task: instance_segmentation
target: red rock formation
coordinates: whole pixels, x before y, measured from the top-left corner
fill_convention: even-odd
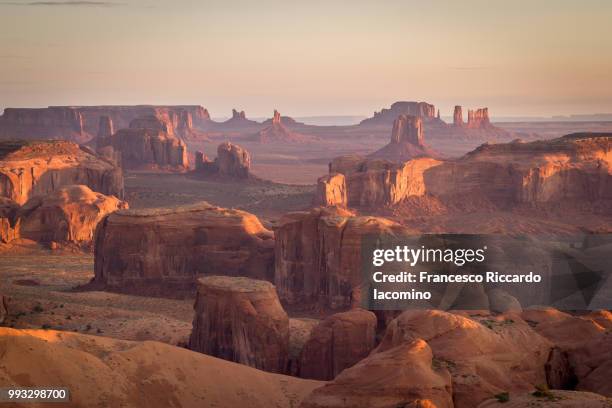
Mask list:
[[[414,340],[383,352],[372,355],[340,373],[334,380],[315,390],[301,403],[300,408],[386,408],[392,407],[429,408],[442,408],[463,407],[453,403],[451,377],[447,368],[435,359],[431,349],[424,340]]]
[[[400,115],[394,122],[390,143],[367,157],[372,158],[389,160],[397,162],[404,162],[414,158],[427,156],[432,157],[439,156],[436,152],[424,145],[423,126],[421,118],[413,116]]]
[[[123,198],[123,176],[121,170],[112,163],[97,156],[89,149],[68,141],[50,141],[28,142],[0,142],[0,197],[7,197],[21,204],[25,203],[29,198],[35,195],[45,195],[65,185],[82,184],[106,195],[114,195],[119,198]]]
[[[195,312],[192,332],[189,343],[189,349],[268,371],[280,373],[286,370],[289,344],[289,319],[281,305],[273,285],[269,282],[240,277],[210,276],[198,280],[198,292],[194,308]]]
[[[488,108],[480,108],[476,110],[468,110],[468,117],[467,128],[485,128],[491,125],[490,124],[488,113]]]
[[[552,344],[532,330],[530,326],[516,315],[484,316],[480,318],[488,325],[478,322],[478,317],[470,318],[435,310],[410,310],[404,312],[390,323],[380,344],[373,354],[389,351],[400,345],[409,344],[420,339],[425,340],[433,352],[433,356],[440,366],[447,366],[452,376],[452,390],[454,407],[474,407],[494,395],[504,392],[516,393],[532,391],[536,385],[546,384],[545,365],[548,359]]]
[[[333,206],[346,207],[348,203],[346,188],[345,175],[338,173],[325,176],[318,178],[317,187],[314,200],[314,206]]]
[[[463,127],[464,125],[463,119],[462,108],[462,107],[458,105],[454,107],[453,120],[453,126],[458,127]]]
[[[250,174],[251,157],[248,151],[238,145],[226,142],[219,145],[217,151],[217,157],[216,162],[221,176],[225,176],[239,178],[248,178]]]
[[[334,314],[328,317],[316,326],[311,333],[310,337],[303,347],[300,358],[300,377],[324,380],[330,380],[347,368],[352,366],[367,356],[374,347],[377,322],[376,316],[372,312],[361,309],[354,309],[346,312]]]
[[[375,112],[373,117],[364,120],[360,122],[360,125],[374,125],[391,124],[401,115],[408,115],[418,117],[425,120],[435,119],[435,114],[436,114],[434,105],[423,102],[396,102],[391,105],[390,109],[383,109],[379,112]]]
[[[427,191],[424,181],[424,174],[431,168],[437,166],[443,162],[429,158],[421,158],[408,161],[402,164],[397,164],[382,160],[370,160],[355,156],[345,156],[334,159],[330,164],[330,174],[340,173],[345,176],[348,202],[349,207],[372,207],[389,206],[397,204],[411,196],[423,196]]]
[[[0,243],[6,243],[20,237],[20,220],[17,215],[18,213],[19,205],[14,201],[4,197],[0,197]]]
[[[232,110],[232,119],[240,120],[242,119],[246,119],[246,116],[245,111],[242,111],[238,112],[237,110],[233,109]]]
[[[188,168],[187,153],[187,148],[184,142],[174,136],[172,124],[155,116],[146,116],[132,120],[129,129],[121,129],[109,137],[98,140],[98,149],[109,146],[119,154],[122,167],[127,169],[144,168],[152,167],[165,169],[184,170]]]
[[[65,186],[44,196],[36,196],[32,198],[20,209],[19,214],[21,221],[21,237],[41,242],[69,242],[84,246],[91,244],[97,224],[107,215],[119,209],[127,208],[127,203],[120,200],[113,196],[108,196],[94,192],[85,185],[74,185],[72,186]]]
[[[275,259],[275,282],[280,298],[289,304],[302,306],[317,305],[333,308],[349,307],[353,303],[354,291],[362,285],[361,264],[361,239],[365,234],[410,233],[410,230],[384,218],[355,216],[349,211],[334,207],[328,208],[316,208],[308,212],[300,212],[290,213],[283,216],[275,233],[276,240]]]
[[[273,280],[274,241],[272,232],[264,228],[256,216],[243,211],[214,207],[207,203],[201,203],[196,205],[176,208],[140,210],[121,210],[110,215],[101,222],[96,232],[95,247],[95,283],[117,290],[140,292],[152,291],[171,292],[175,289],[194,289],[197,277],[205,275],[221,275],[244,276],[260,279]]]
[[[114,132],[114,128],[112,120],[109,116],[101,116],[100,118],[98,131],[97,136],[98,139],[102,139],[110,137]]]
[[[0,324],[3,324],[6,319],[8,316],[9,311],[8,306],[8,302],[6,296],[2,295],[0,295]]]
[[[295,132],[286,127],[280,114],[278,111],[274,110],[274,115],[268,126],[260,130],[255,134],[246,139],[263,143],[302,143],[311,142],[318,139],[317,138]]]
[[[83,128],[83,117],[77,109],[70,107],[51,107],[47,108],[36,109],[22,108],[6,108],[2,116],[0,116],[0,138],[33,140],[36,139],[57,139],[68,140],[78,142],[83,142],[89,139]]]

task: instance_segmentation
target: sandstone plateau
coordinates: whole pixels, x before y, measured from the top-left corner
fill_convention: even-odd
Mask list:
[[[257,217],[247,212],[216,207],[204,202],[195,205],[164,209],[121,210],[111,214],[102,220],[96,232],[95,245],[95,273],[94,284],[102,285],[113,290],[124,290],[139,293],[155,292],[172,294],[176,290],[194,291],[197,278],[204,275],[220,275],[243,276],[272,281],[274,274],[274,238],[272,232],[264,228]]]
[[[213,162],[206,157],[203,152],[196,152],[196,164],[195,174],[207,176],[219,176],[224,178],[247,179],[252,177],[250,173],[251,159],[250,153],[245,149],[238,145],[228,142],[224,142],[217,147],[217,157]]]
[[[192,333],[189,342],[189,349],[268,371],[282,373],[287,369],[289,342],[289,319],[281,305],[273,285],[269,282],[241,277],[211,276],[199,279]]]
[[[127,204],[113,196],[106,196],[100,193],[96,193],[86,186],[82,185],[63,186],[45,196],[36,196],[32,198],[19,210],[20,226],[20,237],[40,242],[68,242],[80,245],[88,245],[92,242],[96,226],[103,217],[119,209],[127,208]]]
[[[178,407],[231,408],[245,406],[256,408],[285,407],[298,406],[305,396],[323,383],[317,381],[305,380],[269,373],[188,350],[153,341],[134,342],[53,330],[18,330],[0,327],[0,349],[3,355],[0,370],[0,387],[17,386],[27,387],[37,384],[59,387],[69,387],[71,392],[71,405],[82,407],[148,407],[155,408]]]
[[[36,142],[16,141],[0,142],[0,197],[6,197],[20,204],[24,204],[30,197],[37,195],[45,195],[63,186],[79,184],[85,185],[97,192],[122,198],[124,189],[122,171],[111,162],[98,156],[92,151],[71,142],[63,141],[40,141]]]
[[[187,152],[187,147],[184,142],[175,136],[171,124],[167,121],[152,115],[137,118],[131,121],[129,129],[121,129],[109,136],[97,138],[97,148],[107,155],[103,150],[110,147],[117,155],[122,167],[126,169],[154,168],[178,170],[184,170],[188,169]],[[106,123],[100,133],[108,133]]]

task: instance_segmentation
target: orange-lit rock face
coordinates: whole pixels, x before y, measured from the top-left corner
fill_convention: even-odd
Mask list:
[[[394,407],[449,408],[454,407],[452,395],[451,375],[446,367],[436,362],[430,346],[422,339],[404,343],[394,348],[372,355],[340,373],[334,380],[317,389],[304,400],[299,408],[383,408]]]
[[[29,200],[19,211],[21,224],[20,233],[21,237],[43,242],[69,242],[81,245],[89,245],[92,241],[95,229],[97,225],[103,217],[119,209],[127,208],[127,204],[113,196],[108,196],[94,192],[86,186],[81,185],[65,186],[45,196],[37,196]]]
[[[216,161],[220,175],[238,178],[248,178],[249,176],[251,161],[250,155],[248,151],[237,145],[229,142],[226,142],[219,145],[217,151],[217,157]]]
[[[404,142],[413,144],[418,146],[422,146],[424,142],[423,137],[423,131],[422,120],[418,117],[406,115],[400,115],[394,122],[391,138],[391,143],[402,143]]]
[[[122,129],[107,137],[98,140],[98,149],[109,146],[119,155],[122,167],[128,169],[141,168],[150,166],[182,170],[188,168],[187,153],[187,148],[184,142],[173,135],[173,127],[171,123],[154,116],[145,116],[132,120],[129,129]]]
[[[361,267],[361,238],[368,234],[399,233],[410,233],[410,230],[384,218],[361,216],[354,216],[351,212],[335,207],[316,208],[308,212],[289,213],[282,218],[279,226],[275,232],[276,247],[275,252],[275,282],[280,298],[290,304],[316,304],[333,308],[349,307],[352,303],[355,291],[362,284]]]
[[[346,207],[348,202],[346,188],[345,175],[338,173],[326,176],[324,176],[318,179],[316,193],[314,201],[314,206],[333,206]]]
[[[225,275],[244,276],[269,280],[273,279],[274,240],[272,232],[264,228],[256,216],[243,211],[222,208],[201,203],[196,205],[176,208],[141,210],[121,210],[110,215],[101,222],[96,232],[95,249],[95,281],[114,289],[134,291],[173,289],[194,289],[197,277],[207,275]]]
[[[18,211],[19,207],[17,203],[5,197],[0,197],[0,243],[6,243],[20,237],[20,221],[18,215]]]
[[[0,196],[9,198],[21,205],[34,195],[45,195],[65,185],[83,184],[95,191],[123,198],[123,176],[121,170],[112,163],[97,156],[90,150],[71,142],[59,141],[43,141],[39,142],[0,142]]]
[[[376,316],[372,312],[361,309],[354,309],[346,312],[334,314],[326,318],[313,329],[309,339],[305,344],[301,352],[300,361],[300,376],[304,378],[330,380],[345,369],[352,366],[367,356],[374,347],[377,321]]]
[[[267,371],[282,373],[286,370],[289,345],[289,319],[281,305],[273,285],[269,282],[240,277],[212,276],[198,279],[198,292],[194,309],[195,313],[189,347],[193,350]]]

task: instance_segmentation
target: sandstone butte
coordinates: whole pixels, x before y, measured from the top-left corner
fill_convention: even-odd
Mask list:
[[[275,232],[275,272],[274,281],[281,300],[290,305],[317,305],[334,309],[347,307],[360,302],[358,288],[362,285],[361,266],[361,239],[367,235],[375,235],[409,233],[415,232],[387,219],[368,216],[355,216],[352,212],[331,206],[330,208],[315,208],[308,212],[296,212],[287,214],[282,217]]]
[[[224,142],[219,145],[217,149],[217,158],[213,161],[209,160],[201,151],[196,152],[196,166],[194,174],[206,176],[219,176],[225,178],[242,179],[246,179],[254,177],[250,174],[251,158],[250,153],[245,149],[238,145],[228,142]]]
[[[198,290],[195,305],[195,315],[189,345],[190,349],[271,372],[284,373],[287,367],[289,344],[289,318],[281,305],[273,285],[269,282],[242,277],[210,276],[198,279]]]
[[[108,196],[92,191],[89,187],[82,185],[75,185],[62,187],[44,196],[36,196],[30,199],[19,211],[20,226],[19,233],[21,237],[40,242],[67,242],[87,246],[92,243],[95,229],[100,220],[107,215],[119,209],[127,208],[127,203],[120,200],[113,196]]]
[[[121,199],[124,191],[122,170],[109,161],[98,156],[89,149],[68,141],[7,141],[0,143],[0,197],[6,197],[21,205],[34,195],[46,195],[62,186],[79,184],[86,185],[94,191],[107,195],[113,195]]]
[[[181,407],[246,407],[261,408],[298,406],[303,398],[322,383],[318,381],[309,380],[269,373],[188,350],[153,341],[134,342],[53,330],[18,330],[0,327],[0,349],[2,353],[2,364],[0,368],[0,388],[20,383],[27,377],[28,383],[70,388],[72,405],[82,407],[140,407],[163,408],[172,406]]]
[[[263,122],[268,125],[255,134],[248,137],[248,140],[256,141],[262,143],[305,143],[314,141],[316,138],[293,131],[286,126],[286,123],[296,122],[289,118],[282,118],[280,113],[275,109],[273,117],[270,122]]]
[[[411,159],[419,157],[436,157],[440,155],[430,148],[426,146],[424,138],[423,121],[420,117],[408,115],[400,115],[393,121],[393,127],[389,144],[369,155],[368,158],[389,160],[395,162],[404,162]]]
[[[374,125],[391,124],[401,115],[408,115],[420,118],[424,120],[435,120],[435,106],[425,102],[416,102],[400,101],[392,104],[389,109],[383,109],[379,112],[374,112],[373,117],[365,119],[359,123],[362,125]]]
[[[612,159],[611,148],[612,134],[580,133],[549,140],[525,143],[518,141],[501,144],[485,144],[457,160],[438,160],[427,158],[413,159],[398,165],[386,161],[366,159],[359,156],[345,156],[334,159],[330,164],[330,175],[344,174],[348,203],[343,203],[335,197],[338,190],[342,190],[341,181],[339,186],[325,191],[318,190],[317,202],[360,207],[392,206],[411,196],[428,196],[437,198],[443,203],[454,203],[468,196],[475,200],[480,199],[500,208],[510,208],[523,205],[532,206],[560,203],[581,205],[612,199]]]
[[[120,210],[109,215],[101,221],[96,231],[94,251],[95,259],[95,275],[93,283],[112,289],[144,293],[151,291],[196,290],[196,278],[206,275],[226,275],[243,276],[272,281],[274,272],[274,238],[272,232],[264,228],[257,217],[244,211],[221,208],[204,202],[193,205],[166,209]]]
[[[113,134],[97,138],[97,148],[107,157],[116,155],[117,159],[125,169],[155,168],[175,170],[188,170],[187,147],[183,141],[175,136],[172,125],[166,120],[151,115],[137,118],[131,121],[129,129],[120,129]],[[107,134],[107,126],[104,122],[99,134]],[[108,148],[112,149],[109,154]]]

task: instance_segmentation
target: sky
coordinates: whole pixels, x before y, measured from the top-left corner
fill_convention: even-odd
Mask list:
[[[207,0],[59,1],[0,1],[0,108],[57,105],[137,104],[202,104],[216,117],[228,116],[232,108],[243,110],[251,117],[271,116],[273,108],[292,116],[327,115],[368,115],[399,100],[427,101],[439,107],[443,116],[451,115],[454,104],[470,108],[488,106],[492,116],[539,116],[612,112],[612,0],[453,1],[338,0],[278,1]]]

